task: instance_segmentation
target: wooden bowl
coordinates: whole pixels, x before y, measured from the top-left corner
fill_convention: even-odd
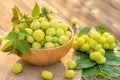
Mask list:
[[[26,61],[32,64],[37,65],[46,65],[53,64],[60,60],[60,59],[66,55],[72,46],[73,39],[74,33],[72,28],[70,26],[69,29],[72,33],[70,40],[65,44],[61,46],[56,48],[46,49],[36,49],[32,48],[30,49],[31,53],[30,56],[22,55],[21,58]]]

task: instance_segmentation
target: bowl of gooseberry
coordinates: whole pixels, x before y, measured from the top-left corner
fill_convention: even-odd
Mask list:
[[[66,23],[57,19],[55,19],[52,13],[52,11],[49,11],[44,7],[40,9],[39,8],[39,7],[36,3],[35,6],[32,11],[32,17],[29,17],[28,15],[21,13],[18,7],[16,6],[12,9],[13,13],[12,22],[14,27],[13,28],[11,32],[9,32],[6,38],[6,39],[10,40],[3,46],[2,51],[4,52],[8,52],[13,53],[19,56],[20,56],[20,58],[32,64],[37,65],[47,65],[56,63],[58,61],[67,54],[70,49],[71,49],[73,40],[74,33],[72,27],[70,26]]]
[[[22,55],[21,58],[26,61],[33,64],[38,65],[47,65],[52,64],[58,61],[67,54],[70,49],[72,45],[73,39],[73,30],[70,26],[65,23],[54,20],[53,19],[50,23],[50,25],[52,24],[56,24],[57,22],[57,25],[54,25],[54,27],[62,25],[64,26],[63,29],[66,25],[66,29],[65,32],[62,28],[61,30],[62,27],[57,29],[57,30],[54,28],[50,28],[46,29],[46,30],[45,34],[43,31],[44,37],[44,38],[40,40],[40,38],[39,37],[43,36],[42,35],[42,33],[40,29],[38,30],[40,31],[36,30],[33,33],[33,39],[34,37],[36,41],[34,42],[32,42],[32,47],[30,49],[30,56]],[[28,40],[29,42],[29,37]],[[38,34],[36,33],[38,32]],[[38,36],[36,35],[40,35]],[[38,38],[38,41],[37,39]]]

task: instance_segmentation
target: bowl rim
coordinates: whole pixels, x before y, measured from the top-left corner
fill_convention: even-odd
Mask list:
[[[38,49],[34,48],[30,48],[30,50],[46,50],[44,51],[48,50],[52,50],[60,48],[67,45],[73,38],[74,36],[74,32],[72,27],[70,25],[69,28],[72,33],[71,37],[68,42],[63,45],[60,46],[55,48],[47,48],[49,49],[44,48],[40,49],[42,48]]]

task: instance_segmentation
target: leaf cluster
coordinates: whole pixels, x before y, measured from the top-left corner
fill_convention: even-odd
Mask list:
[[[24,54],[28,56],[30,55],[30,46],[26,40],[20,38],[19,35],[25,36],[29,36],[28,35],[25,29],[23,28],[19,28],[20,24],[23,23],[24,23],[29,27],[33,20],[34,19],[36,19],[42,17],[46,17],[46,19],[50,20],[49,18],[49,14],[52,14],[52,11],[49,11],[44,7],[40,9],[40,8],[37,3],[36,3],[32,11],[32,17],[30,17],[27,15],[22,13],[17,6],[13,6],[15,7],[13,8],[12,9],[13,16],[11,22],[13,23],[13,27],[12,31],[10,31],[6,37],[6,39],[9,41],[3,46],[2,50],[3,52],[7,52],[15,54],[19,56],[23,55]]]

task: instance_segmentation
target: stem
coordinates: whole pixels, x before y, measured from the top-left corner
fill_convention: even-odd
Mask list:
[[[50,21],[50,17],[49,19],[48,15],[44,16],[46,17],[48,21]]]
[[[16,54],[16,40],[14,43],[12,52],[15,54]]]
[[[100,65],[97,65],[97,69],[99,73],[100,71],[100,67],[99,69]]]
[[[13,50],[12,51],[15,55],[17,51],[16,49],[17,47],[17,42],[18,36],[16,36],[17,39],[14,41]],[[18,35],[18,33],[16,34]]]

